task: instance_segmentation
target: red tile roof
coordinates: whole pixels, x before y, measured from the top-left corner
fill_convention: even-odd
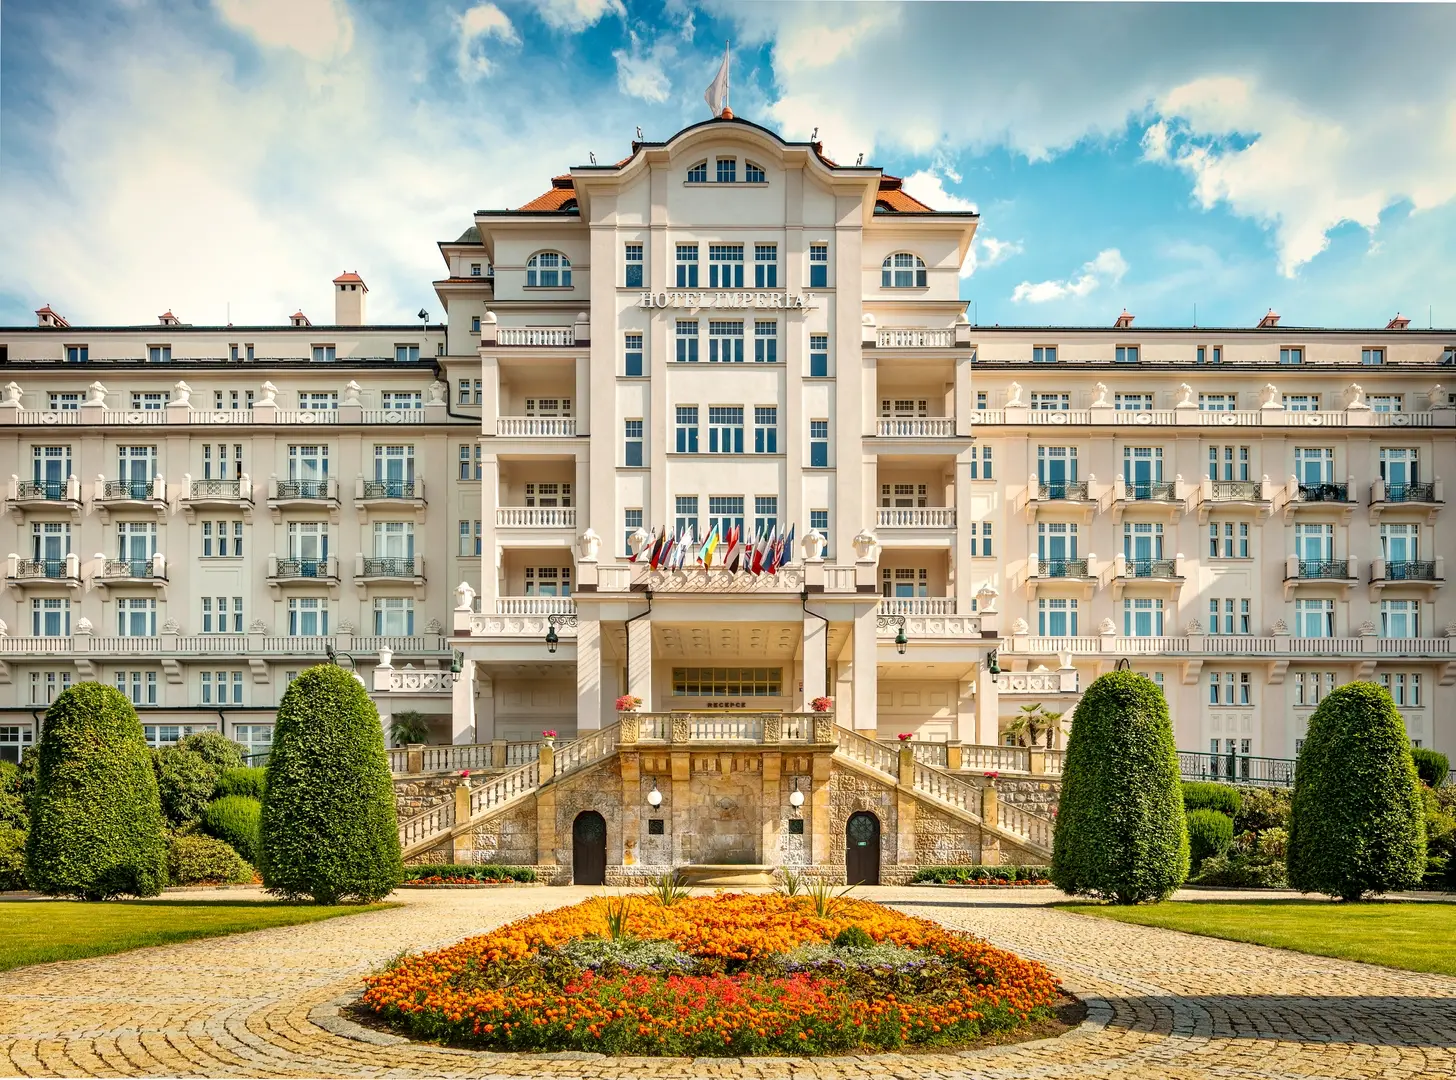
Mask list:
[[[332,281],[335,284],[358,284],[365,287],[366,292],[367,288],[361,276],[355,271],[351,271],[342,273]]]
[[[552,188],[521,206],[517,210],[526,212],[535,211],[550,212],[565,209],[567,202],[575,204],[576,196],[573,180],[570,175],[552,177]]]
[[[881,175],[876,206],[892,212],[932,212],[931,208],[903,191],[901,178],[888,175]]]

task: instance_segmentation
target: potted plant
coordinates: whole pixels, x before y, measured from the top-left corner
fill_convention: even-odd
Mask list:
[[[897,735],[897,739],[902,743],[910,741],[913,737],[913,733],[907,732],[902,732]]]
[[[557,735],[557,731],[553,729],[546,729],[541,734],[543,743],[548,747],[553,747]]]
[[[635,712],[642,707],[642,699],[636,696],[629,694],[625,694],[616,699],[615,705],[617,712]]]
[[[810,703],[811,710],[815,712],[829,712],[833,705],[833,699],[826,696],[820,696],[813,699]]]

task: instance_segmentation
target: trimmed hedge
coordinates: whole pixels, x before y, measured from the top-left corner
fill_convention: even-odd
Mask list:
[[[204,731],[185,737],[176,744],[178,748],[199,754],[215,772],[220,773],[225,770],[243,767],[245,750],[242,745],[214,731]]]
[[[405,867],[405,880],[412,881],[435,877],[446,878],[465,878],[476,881],[512,881],[520,883],[533,883],[537,881],[536,871],[533,867],[510,866],[491,864],[429,864]]]
[[[256,866],[258,862],[259,833],[261,818],[261,801],[248,796],[230,795],[213,800],[204,811],[201,818],[202,829],[210,836],[227,843],[250,864]]]
[[[1354,900],[1366,895],[1419,887],[1425,867],[1426,843],[1424,804],[1404,723],[1387,690],[1371,682],[1354,682],[1331,691],[1312,714],[1298,761],[1289,832],[1288,871],[1293,888]]]
[[[25,860],[26,831],[0,822],[0,892],[26,889]]]
[[[254,871],[230,845],[214,837],[194,834],[173,834],[168,845],[168,877],[173,886],[204,884],[235,884],[252,882],[255,877]]]
[[[1191,866],[1195,873],[1209,856],[1225,854],[1232,843],[1234,833],[1233,820],[1228,814],[1212,809],[1201,808],[1189,810],[1186,816]]]
[[[258,766],[245,766],[223,770],[219,773],[214,798],[221,798],[227,796],[245,796],[261,801],[266,785],[266,768]]]
[[[1066,751],[1053,845],[1052,881],[1066,892],[1109,898],[1124,904],[1163,899],[1183,883],[1189,870],[1189,852],[1177,755],[1166,700],[1161,690],[1147,677],[1124,670],[1106,673],[1092,682],[1076,710]]]
[[[0,824],[23,830],[29,826],[29,816],[21,792],[21,773],[18,766],[9,762],[0,762]]]
[[[1182,786],[1183,804],[1186,811],[1202,809],[1219,811],[1232,819],[1237,817],[1241,802],[1240,792],[1232,786],[1213,782],[1183,781]]]
[[[1268,829],[1288,829],[1292,802],[1292,791],[1284,788],[1249,788],[1242,789],[1239,809],[1234,818],[1235,833],[1262,832]]]
[[[26,846],[26,878],[31,888],[49,895],[71,895],[94,901],[120,895],[157,896],[166,881],[166,843],[156,778],[142,728],[132,704],[116,688],[84,681],[62,692],[48,709],[40,743],[35,789],[30,801],[31,823]]]
[[[1448,755],[1426,748],[1412,748],[1411,754],[1420,780],[1432,789],[1442,786],[1448,778],[1450,767]]]
[[[307,669],[289,685],[278,710],[262,803],[260,867],[268,890],[291,899],[311,897],[318,903],[333,904],[344,898],[373,902],[391,892],[404,878],[393,789],[379,716],[363,685],[352,673],[329,663]]]
[[[987,865],[971,864],[924,867],[917,870],[911,879],[911,883],[955,884],[976,881],[1050,881],[1051,867],[1044,865]]]
[[[199,753],[183,748],[179,744],[154,751],[154,762],[161,805],[168,822],[176,828],[199,820],[206,807],[214,798],[217,781],[217,770]]]

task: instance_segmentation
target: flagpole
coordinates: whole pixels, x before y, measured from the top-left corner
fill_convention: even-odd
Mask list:
[[[724,108],[731,108],[731,42],[725,40],[725,71],[728,77],[725,79],[724,96]]]

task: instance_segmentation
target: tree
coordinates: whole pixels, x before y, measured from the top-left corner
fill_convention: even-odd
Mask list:
[[[390,893],[404,878],[392,784],[378,712],[359,681],[351,672],[326,663],[307,670],[291,683],[278,709],[262,804],[260,866],[267,889],[290,899],[311,896],[317,903],[334,903],[344,897],[370,902]]]
[[[202,755],[179,744],[156,751],[153,759],[162,809],[169,823],[174,827],[185,825],[198,819],[214,796],[219,774]]]
[[[1053,847],[1051,880],[1067,893],[1106,897],[1123,904],[1163,899],[1183,883],[1189,868],[1189,853],[1177,757],[1166,701],[1160,689],[1148,678],[1126,670],[1109,672],[1092,682],[1076,709],[1067,745]]]
[[[390,739],[395,747],[403,747],[409,744],[423,744],[429,740],[429,728],[423,714],[415,710],[407,710],[394,714],[390,727]]]
[[[1425,869],[1426,843],[1423,801],[1404,723],[1387,690],[1373,683],[1355,681],[1329,693],[1310,717],[1306,737],[1298,757],[1288,840],[1288,875],[1292,888],[1355,900],[1367,894],[1416,888]]]
[[[50,895],[71,895],[94,901],[118,895],[154,896],[166,885],[166,846],[157,783],[140,722],[130,702],[115,688],[85,681],[62,692],[48,709],[40,742],[36,782],[30,802],[31,824],[26,843],[26,878],[31,888]]]
[[[197,753],[217,774],[228,769],[239,768],[244,765],[245,749],[241,744],[222,735],[215,731],[203,731],[184,737],[175,745],[180,749]]]
[[[1020,707],[1020,714],[1014,717],[1008,726],[1006,733],[1014,738],[1017,746],[1030,746],[1035,747],[1046,722],[1040,702]]]

